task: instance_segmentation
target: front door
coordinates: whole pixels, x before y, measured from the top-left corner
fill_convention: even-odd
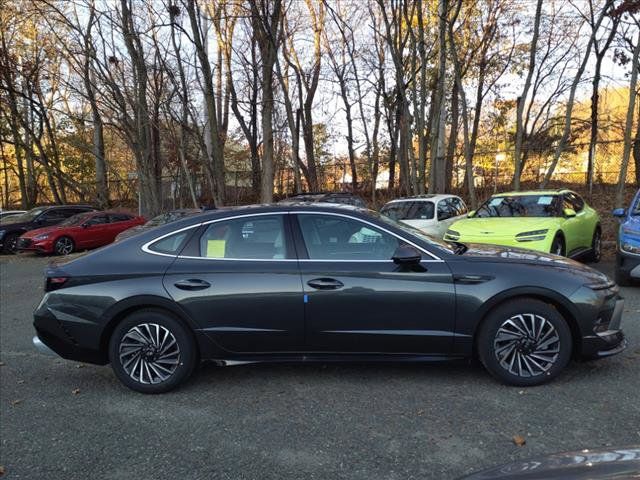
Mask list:
[[[296,214],[293,226],[296,230],[297,244],[305,298],[306,348],[311,351],[324,352],[423,354],[447,354],[451,352],[454,328],[455,295],[451,272],[445,263],[426,254],[419,268],[399,267],[391,259],[396,248],[405,242],[391,232],[349,215],[314,212]]]
[[[166,273],[163,283],[172,298],[182,306],[205,333],[222,348],[230,352],[246,353],[291,352],[302,348],[304,336],[304,303],[297,262],[289,237],[288,217],[284,214],[260,214],[243,216],[215,221],[201,228]]]

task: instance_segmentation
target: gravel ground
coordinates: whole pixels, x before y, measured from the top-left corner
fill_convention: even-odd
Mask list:
[[[449,479],[487,467],[540,454],[603,446],[640,445],[640,288],[622,289],[627,301],[623,325],[631,345],[622,355],[594,362],[573,363],[553,384],[525,389],[499,385],[478,366],[464,363],[432,365],[253,365],[223,368],[206,365],[199,369],[189,383],[178,391],[158,396],[143,396],[121,386],[108,367],[84,365],[37,353],[32,346],[32,312],[42,296],[42,270],[48,259],[28,257],[0,257],[0,461],[7,479],[63,478],[68,479],[227,479],[253,478]],[[524,436],[526,444],[520,447],[513,443],[514,435]],[[598,267],[611,274],[612,265],[604,263]]]

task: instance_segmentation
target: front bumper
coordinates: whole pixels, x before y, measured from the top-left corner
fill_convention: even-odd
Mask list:
[[[624,334],[621,329],[621,321],[624,308],[624,298],[618,297],[614,300],[612,309],[605,309],[601,311],[600,319],[607,324],[606,330],[592,333],[583,337],[582,340],[581,357],[585,359],[596,359],[611,356],[620,353],[626,348],[627,344]]]
[[[22,252],[27,251],[31,251],[43,253],[53,253],[53,243],[48,240],[38,241],[34,242],[33,240],[26,238],[19,238],[16,246],[17,250]]]
[[[622,251],[618,248],[617,252],[616,261],[616,268],[624,274],[629,276],[632,278],[640,279],[640,255],[630,253]]]

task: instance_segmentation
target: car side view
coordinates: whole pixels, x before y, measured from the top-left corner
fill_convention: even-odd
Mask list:
[[[478,357],[490,373],[503,382],[514,385],[535,385],[554,379],[573,358],[601,358],[621,352],[627,345],[620,326],[624,302],[607,276],[587,266],[565,258],[513,248],[442,242],[375,212],[348,206],[309,204],[226,208],[186,218],[142,233],[66,263],[50,266],[46,272],[46,294],[34,313],[35,345],[68,359],[110,365],[117,376],[128,388],[152,394],[172,389],[186,380],[200,360],[212,360],[223,366],[251,362],[312,361],[437,361]]]
[[[519,247],[574,258],[583,258],[592,262],[599,262],[601,255],[602,233],[599,216],[579,195],[572,191],[563,189],[557,190],[513,192],[494,194],[476,210],[469,213],[468,218],[455,222],[445,234],[444,240],[451,241],[492,244]]]
[[[619,208],[613,211],[613,215],[621,219],[618,233],[616,255],[615,278],[616,282],[622,286],[629,286],[635,281],[640,281],[640,190],[638,190],[628,209]]]
[[[40,253],[67,255],[77,250],[97,248],[111,243],[119,233],[130,228],[145,223],[145,218],[122,212],[99,211],[82,213],[73,216],[56,225],[32,230],[22,235],[19,239],[16,247],[18,251],[34,251]]]
[[[80,213],[93,211],[96,209],[88,205],[64,205],[62,206],[49,206],[37,207],[30,210],[23,214],[15,215],[0,219],[0,250],[4,253],[16,253],[18,238],[24,233],[33,229],[46,227],[58,224],[70,217]]]
[[[428,194],[418,196],[398,199],[388,202],[381,208],[380,213],[394,219],[412,226],[427,234],[438,238],[442,238],[447,229],[455,222],[467,216],[467,206],[460,197],[453,195],[434,195]]]

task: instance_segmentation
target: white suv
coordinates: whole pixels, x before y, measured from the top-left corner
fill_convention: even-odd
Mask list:
[[[441,239],[449,226],[456,221],[466,216],[467,212],[466,204],[460,197],[453,195],[439,195],[425,195],[396,199],[385,204],[379,212],[384,215],[412,226],[427,234]]]

